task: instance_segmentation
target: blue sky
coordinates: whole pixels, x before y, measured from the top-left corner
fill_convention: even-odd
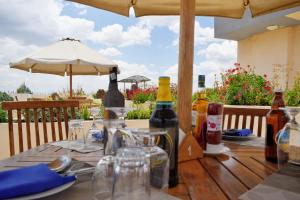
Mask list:
[[[80,40],[85,44],[119,64],[121,71],[120,78],[138,74],[147,76],[153,80],[151,84],[156,84],[158,76],[167,75],[171,77],[172,82],[177,82],[178,45],[179,27],[179,16],[151,16],[136,18],[132,16],[129,18],[105,11],[61,0],[12,0],[8,5],[5,0],[0,0],[0,40],[1,44],[0,51],[0,91],[14,91],[24,81],[35,93],[48,93],[68,88],[68,77],[63,77],[41,74],[32,74],[8,68],[8,63],[59,40],[64,37],[73,37]],[[208,87],[213,85],[214,74],[219,73],[232,66],[236,59],[236,42],[223,40],[214,38],[213,17],[196,17],[195,30],[194,80],[194,91],[197,90],[197,74],[206,74]],[[78,76],[74,78],[74,87],[81,87],[88,92],[94,92],[100,88],[107,89],[108,81],[107,77],[87,76]]]

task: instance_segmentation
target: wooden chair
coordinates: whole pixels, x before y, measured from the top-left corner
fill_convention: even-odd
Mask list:
[[[31,134],[30,125],[30,116],[32,112],[34,123],[35,130],[36,146],[40,145],[39,121],[41,121],[43,129],[44,143],[48,143],[47,124],[47,119],[46,117],[49,113],[49,117],[51,125],[51,131],[52,141],[56,141],[56,137],[55,122],[57,119],[58,128],[58,132],[59,140],[63,140],[62,121],[64,121],[65,125],[65,129],[66,137],[67,139],[68,130],[69,126],[68,125],[69,118],[68,114],[68,110],[70,111],[72,120],[76,118],[75,109],[79,107],[79,101],[21,101],[17,102],[2,102],[2,108],[8,111],[8,126],[9,132],[10,154],[11,156],[15,154],[14,129],[13,131],[13,110],[17,111],[18,136],[19,146],[19,151],[24,152],[22,121],[21,115],[23,114],[25,119],[26,127],[27,148],[30,149],[32,148]]]
[[[262,136],[262,132],[263,118],[266,117],[266,116],[270,109],[268,108],[261,108],[241,107],[226,107],[225,105],[223,113],[223,129],[225,126],[225,119],[227,115],[228,117],[227,124],[227,129],[235,128],[234,129],[240,128],[239,127],[239,123],[241,119],[242,121],[242,128],[248,128],[252,130],[253,132],[254,128],[254,123],[255,117],[258,117],[257,134],[258,138]],[[247,121],[248,116],[250,116],[250,127],[246,127]],[[235,117],[234,126],[232,127],[232,119],[234,115]]]

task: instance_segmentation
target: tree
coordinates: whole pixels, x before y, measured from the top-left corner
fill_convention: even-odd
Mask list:
[[[32,94],[32,92],[25,84],[24,82],[17,90],[17,93],[21,93]]]

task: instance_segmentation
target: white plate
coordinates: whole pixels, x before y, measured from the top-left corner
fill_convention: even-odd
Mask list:
[[[204,151],[205,156],[206,155],[210,155],[212,156],[219,155],[225,153],[230,150],[229,148],[224,146],[223,148],[218,151],[206,151],[208,150]]]
[[[15,198],[8,199],[11,200],[26,200],[37,199],[50,196],[65,190],[72,186],[75,182],[76,180],[72,181],[74,182],[70,182],[52,189],[39,193],[30,195],[23,196]]]
[[[222,139],[225,140],[232,140],[241,141],[250,140],[255,138],[257,137],[253,135],[245,136],[236,136],[222,135]]]

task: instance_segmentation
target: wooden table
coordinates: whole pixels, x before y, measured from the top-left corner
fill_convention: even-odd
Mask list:
[[[197,160],[184,162],[179,164],[180,184],[174,188],[169,189],[169,194],[173,195],[181,199],[194,199],[199,200],[204,199],[237,199],[239,196],[263,181],[268,176],[277,170],[276,164],[266,162],[264,158],[264,148],[251,147],[230,143],[225,143],[226,146],[230,148],[230,151],[225,154],[214,157],[207,157]],[[39,163],[49,163],[60,155],[66,154],[68,150],[63,148],[46,144],[7,159],[0,161],[0,170],[5,170],[18,167],[27,166]],[[94,153],[85,154],[75,153],[74,156],[78,160],[86,162],[93,165],[96,165],[97,161],[103,156],[101,152],[92,152]]]

